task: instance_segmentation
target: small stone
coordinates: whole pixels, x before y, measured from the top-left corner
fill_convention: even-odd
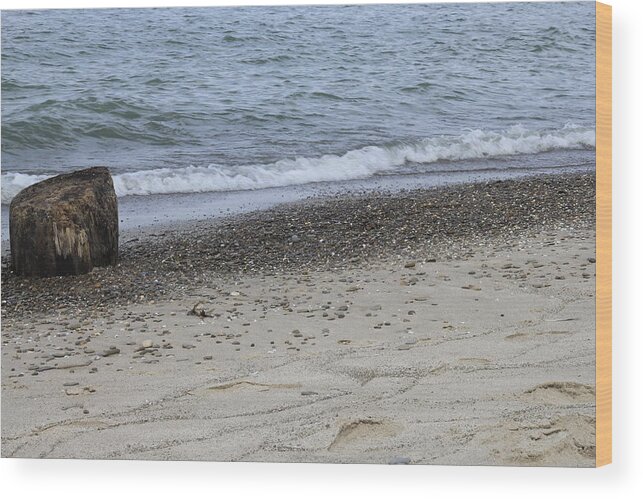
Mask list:
[[[407,457],[395,457],[389,461],[390,466],[391,465],[406,465],[411,463],[411,459]]]
[[[102,356],[105,357],[106,357],[120,353],[120,349],[117,348],[112,346],[102,352]]]

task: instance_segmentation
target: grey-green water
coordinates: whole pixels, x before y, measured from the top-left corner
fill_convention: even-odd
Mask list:
[[[19,189],[49,175],[91,165],[107,165],[113,170],[118,195],[243,190],[325,181],[336,182],[385,175],[532,167],[564,168],[592,164],[594,157],[594,59],[595,23],[593,2],[525,3],[150,9],[17,11],[2,12],[2,202],[7,203]]]

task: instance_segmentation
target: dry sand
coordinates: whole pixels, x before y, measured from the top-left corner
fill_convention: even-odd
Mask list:
[[[419,253],[414,262],[390,257],[357,268],[213,277],[181,296],[110,307],[108,312],[71,308],[9,320],[2,333],[2,457],[207,460],[236,461],[593,466],[595,449],[594,232],[591,228],[560,227],[512,237],[508,243],[480,244],[462,258],[435,261]],[[213,318],[186,314],[197,303]]]

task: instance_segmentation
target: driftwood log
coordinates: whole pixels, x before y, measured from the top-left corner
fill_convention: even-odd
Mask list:
[[[12,201],[10,207],[10,238],[12,269],[19,275],[34,276],[75,275],[89,272],[95,267],[116,264],[118,252],[118,215],[117,200],[111,176],[107,168],[95,167],[53,177],[25,188]]]

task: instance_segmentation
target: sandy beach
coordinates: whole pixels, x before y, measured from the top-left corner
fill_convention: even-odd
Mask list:
[[[83,276],[45,279],[20,279],[4,268],[2,276],[2,457],[17,457],[416,464],[593,466],[595,453],[594,332],[595,253],[594,174],[561,174],[389,193],[381,192],[307,200],[222,219],[165,226],[139,234],[121,234],[121,263]]]

